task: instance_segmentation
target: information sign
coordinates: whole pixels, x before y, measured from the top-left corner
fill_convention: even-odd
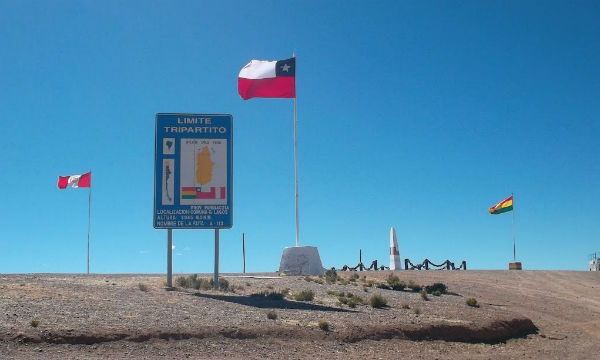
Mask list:
[[[220,114],[158,113],[155,119],[155,164],[154,193],[154,228],[181,229],[226,229],[232,227],[232,202],[233,198],[232,179],[232,145],[233,120],[231,115]]]

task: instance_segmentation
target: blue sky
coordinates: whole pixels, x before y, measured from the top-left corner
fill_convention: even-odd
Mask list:
[[[357,264],[360,248],[365,262],[389,263],[389,227],[396,227],[401,256],[412,261],[466,261],[470,269],[505,269],[512,258],[512,213],[490,216],[486,209],[514,192],[517,257],[526,269],[587,269],[588,254],[599,250],[600,151],[600,4],[596,1],[282,1],[102,1],[0,1],[0,114],[3,132],[3,203],[0,209],[0,272],[86,272],[88,189],[56,190],[56,176],[92,171],[91,271],[102,273],[160,273],[166,270],[166,231],[153,229],[154,116],[160,112],[227,113],[234,117],[234,227],[221,232],[220,271],[242,271],[241,236],[246,233],[247,271],[276,271],[283,248],[295,244],[293,142],[293,101],[289,99],[241,99],[237,92],[237,73],[251,59],[284,59],[297,54],[297,81],[300,220],[300,244],[317,246],[325,267]],[[214,234],[211,230],[175,230],[174,272],[213,272]]]

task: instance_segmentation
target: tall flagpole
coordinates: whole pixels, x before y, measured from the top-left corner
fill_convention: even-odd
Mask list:
[[[297,143],[297,99],[298,98],[294,97],[294,150],[295,172],[295,210],[296,232],[296,247],[300,246],[299,245],[299,209],[298,202],[299,198],[298,189],[298,166]]]
[[[295,181],[295,211],[296,233],[296,247],[300,246],[299,245],[299,208],[298,203],[299,199],[298,188],[298,165],[297,142],[297,93],[295,93],[294,100],[294,159]],[[297,60],[295,63],[296,67],[295,71],[295,75],[297,75],[296,71],[297,69]],[[296,58],[294,51],[293,53],[293,57]],[[297,78],[297,76],[294,77]]]
[[[88,201],[88,224],[87,245],[87,274],[91,273],[90,272],[90,239],[91,209],[91,179],[90,182],[89,192]],[[90,178],[91,176],[91,169],[90,171]]]
[[[511,195],[513,199],[512,221],[512,226],[513,244],[513,261],[516,262],[516,249],[515,230],[514,222],[515,214],[514,216],[515,211],[514,206],[514,195],[512,192]]]

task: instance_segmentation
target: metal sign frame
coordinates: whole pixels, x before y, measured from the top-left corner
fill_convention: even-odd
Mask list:
[[[155,119],[155,145],[154,204],[153,223],[155,229],[230,229],[233,225],[233,117],[229,114],[165,113],[157,113]]]

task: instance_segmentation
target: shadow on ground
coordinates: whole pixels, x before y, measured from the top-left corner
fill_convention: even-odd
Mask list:
[[[265,308],[299,310],[319,311],[340,312],[355,312],[355,311],[309,303],[299,302],[282,299],[281,300],[275,299],[269,299],[268,297],[246,296],[239,296],[225,295],[211,294],[195,293],[194,296],[239,304],[259,308]]]

